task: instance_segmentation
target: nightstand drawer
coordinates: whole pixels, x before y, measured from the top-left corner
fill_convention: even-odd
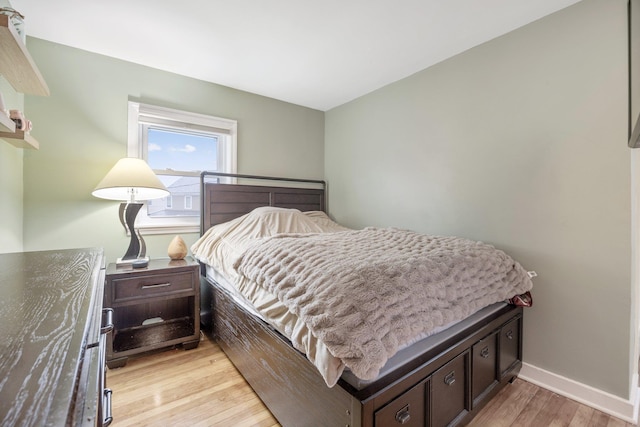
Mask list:
[[[123,279],[114,279],[112,284],[113,288],[113,301],[116,302],[140,298],[147,298],[151,296],[157,296],[170,294],[181,291],[194,289],[195,278],[191,272],[182,272],[173,274],[140,276]]]

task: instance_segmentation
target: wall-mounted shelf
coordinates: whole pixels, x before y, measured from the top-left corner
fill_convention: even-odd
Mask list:
[[[10,144],[16,147],[20,148],[39,149],[39,143],[34,137],[29,134],[19,130],[14,131],[16,132],[0,132],[0,139],[3,139]]]
[[[0,73],[17,92],[42,96],[46,96],[50,94],[49,88],[22,40],[7,15],[0,14]],[[19,148],[39,149],[39,142],[29,134],[16,129],[14,122],[4,115],[0,113],[0,138],[12,145]]]
[[[14,133],[15,131],[15,123],[4,114],[0,112],[0,132],[7,132]]]
[[[44,96],[50,95],[49,89],[45,81],[22,40],[17,33],[8,16],[0,14],[0,73],[13,87],[17,91],[23,93]]]

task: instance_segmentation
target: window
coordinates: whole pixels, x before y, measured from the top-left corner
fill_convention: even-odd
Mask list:
[[[143,234],[155,234],[185,232],[195,232],[199,231],[200,199],[199,176],[203,170],[231,173],[236,173],[236,145],[237,121],[150,105],[129,101],[129,135],[128,156],[144,158],[170,192],[169,196],[163,199],[147,201],[137,217],[137,225]]]

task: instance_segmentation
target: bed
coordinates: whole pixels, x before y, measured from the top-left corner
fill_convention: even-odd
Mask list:
[[[262,315],[270,311],[261,307],[264,295],[247,297],[236,290],[246,288],[244,283],[266,281],[262,276],[251,277],[251,265],[244,261],[251,255],[272,270],[282,261],[269,247],[260,245],[320,238],[313,231],[316,224],[327,225],[335,239],[383,232],[379,230],[344,231],[325,215],[325,183],[320,181],[224,174],[204,172],[201,179],[202,237],[194,246],[194,254],[201,262],[201,318],[229,358],[280,423],[284,426],[441,426],[467,423],[502,387],[514,380],[522,366],[522,307],[502,301],[490,303],[453,322],[443,321],[430,332],[403,343],[392,343],[392,353],[364,364],[356,357],[337,358],[341,365],[338,370],[324,359],[341,352],[330,337],[309,345],[308,337],[323,335],[315,329],[292,332],[277,321]],[[310,230],[308,234],[289,233],[260,240],[259,245],[249,244],[236,259],[216,261],[203,255],[205,236],[237,229],[253,216],[276,215],[290,215]],[[244,282],[233,283],[237,278],[229,278],[230,267],[242,272]],[[283,289],[267,287],[266,296],[275,297]],[[330,347],[328,352],[314,351],[321,346]],[[529,276],[527,283],[519,291],[531,289]],[[208,182],[212,180],[233,180],[232,183]],[[310,246],[316,248],[323,243],[314,240]],[[231,252],[225,252],[223,258],[235,258]],[[325,315],[320,323],[333,322]],[[280,219],[280,223],[288,223],[290,216]],[[295,316],[305,318],[302,310]],[[316,275],[304,273],[304,278]],[[386,338],[390,331],[381,334]]]

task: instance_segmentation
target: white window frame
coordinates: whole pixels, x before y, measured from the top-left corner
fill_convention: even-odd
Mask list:
[[[188,209],[189,210],[193,209],[193,203],[192,196],[188,195],[185,195],[184,204],[184,209]]]
[[[223,144],[218,143],[219,150],[218,154],[223,166],[220,172],[237,173],[237,120],[222,118],[131,101],[128,101],[128,156],[140,158],[147,160],[147,150],[146,137],[143,138],[141,130],[141,122],[144,118],[151,117],[160,121],[165,120],[171,123],[174,129],[179,128],[174,124],[179,123],[186,130],[196,130],[209,129],[213,132],[218,131],[227,135]],[[199,232],[200,222],[200,216],[190,217],[148,217],[146,207],[139,211],[136,221],[136,226],[143,235],[185,233]],[[189,175],[188,173],[171,171],[163,171],[163,174]]]

